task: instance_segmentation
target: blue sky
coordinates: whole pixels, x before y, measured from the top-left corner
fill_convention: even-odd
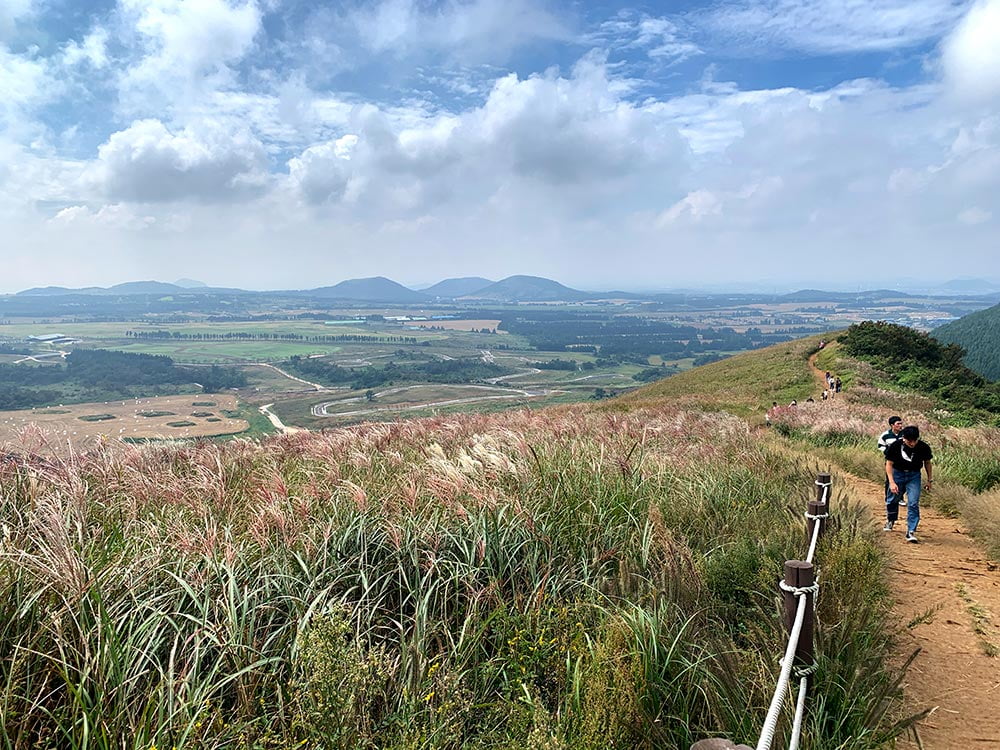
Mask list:
[[[358,276],[387,275],[407,283],[430,283],[446,276],[540,274],[586,288],[665,288],[694,285],[823,283],[827,286],[898,286],[968,276],[1000,278],[996,260],[1000,198],[1000,0],[744,0],[722,3],[533,2],[529,0],[313,2],[302,0],[1,0],[0,5],[0,217],[5,227],[3,292],[41,284],[104,285],[132,279],[194,277],[216,284],[264,288],[309,287]]]

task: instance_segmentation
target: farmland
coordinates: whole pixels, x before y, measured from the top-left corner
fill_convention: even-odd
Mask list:
[[[624,300],[597,304],[439,305],[428,309],[403,305],[264,307],[234,315],[205,298],[200,311],[152,313],[116,320],[67,317],[5,319],[0,327],[0,342],[16,353],[3,354],[0,363],[60,366],[71,351],[96,349],[165,357],[191,370],[190,384],[170,384],[129,394],[147,397],[199,391],[199,368],[215,365],[242,370],[246,383],[230,392],[254,411],[265,403],[287,425],[314,429],[369,419],[384,420],[458,411],[494,411],[507,408],[599,400],[734,353],[821,331],[863,315],[919,315],[929,320],[948,315],[964,302],[923,299],[852,302],[846,299],[763,302],[749,296],[677,296],[676,300],[655,303]],[[110,396],[96,385],[86,388],[63,386],[50,393],[51,403],[105,400]],[[454,362],[455,378],[427,377],[427,371],[446,369]],[[318,364],[340,369],[333,380],[315,375]],[[45,406],[42,394],[25,404],[28,393],[11,395],[23,405]],[[54,343],[26,339],[57,334],[65,337]],[[97,301],[89,304],[107,307],[114,303]]]
[[[249,429],[247,421],[235,416],[239,407],[234,395],[214,394],[210,397],[186,395],[136,399],[121,401],[77,404],[0,413],[0,447],[32,446],[36,442],[38,452],[46,445],[60,452],[68,441],[78,448],[88,447],[103,438],[144,439],[193,438],[239,433]],[[32,424],[34,429],[24,432]]]

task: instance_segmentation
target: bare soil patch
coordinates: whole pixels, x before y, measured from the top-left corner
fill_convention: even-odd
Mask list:
[[[207,437],[240,432],[250,427],[245,420],[236,418],[238,403],[234,395],[215,395],[213,403],[226,410],[212,419],[195,417],[197,397],[185,395],[68,405],[57,408],[45,408],[0,412],[0,450],[16,450],[23,447],[21,432],[34,424],[39,434],[32,439],[31,450],[42,452],[46,450],[61,451],[70,444],[75,449],[83,448],[91,441],[103,438],[135,438],[139,439]],[[184,427],[170,427],[169,422],[187,421]]]

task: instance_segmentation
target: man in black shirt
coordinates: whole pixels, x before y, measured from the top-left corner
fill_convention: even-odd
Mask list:
[[[932,489],[932,452],[930,446],[921,440],[918,427],[912,425],[904,428],[900,434],[900,439],[888,446],[885,452],[887,476],[890,490],[898,501],[905,495],[907,499],[907,528],[906,541],[913,543],[918,542],[915,533],[920,518],[919,501],[921,490],[921,468],[925,469],[927,476],[927,489]]]

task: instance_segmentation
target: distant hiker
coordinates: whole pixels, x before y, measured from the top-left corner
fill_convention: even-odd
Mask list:
[[[897,441],[904,426],[902,418],[895,415],[888,418],[889,429],[880,435],[877,444],[878,450],[885,456],[887,448]],[[896,496],[890,491],[888,475],[885,471],[884,491],[887,519],[882,531],[892,531],[894,524],[898,519],[898,502]]]
[[[889,489],[898,501],[905,495],[907,499],[907,526],[906,541],[914,544],[918,541],[915,533],[920,519],[919,502],[922,487],[921,480],[921,468],[925,469],[927,476],[927,489],[931,490],[932,480],[932,451],[929,445],[921,440],[918,426],[911,425],[904,428],[900,433],[900,438],[887,447],[885,454],[886,462],[886,474],[889,481]]]
[[[790,403],[789,406],[792,407],[797,407],[797,400],[793,399]]]
[[[842,383],[841,379],[838,375],[835,379],[835,389],[837,393],[841,392],[842,388]]]
[[[807,404],[808,403],[814,403],[814,399],[811,396],[806,399]]]
[[[829,393],[827,389],[824,389],[822,393],[821,398],[824,401],[828,399],[828,393]]]
[[[777,408],[778,406],[777,402],[773,400],[771,408],[765,411],[765,422],[767,426],[771,426],[772,422],[771,417],[771,411]]]

